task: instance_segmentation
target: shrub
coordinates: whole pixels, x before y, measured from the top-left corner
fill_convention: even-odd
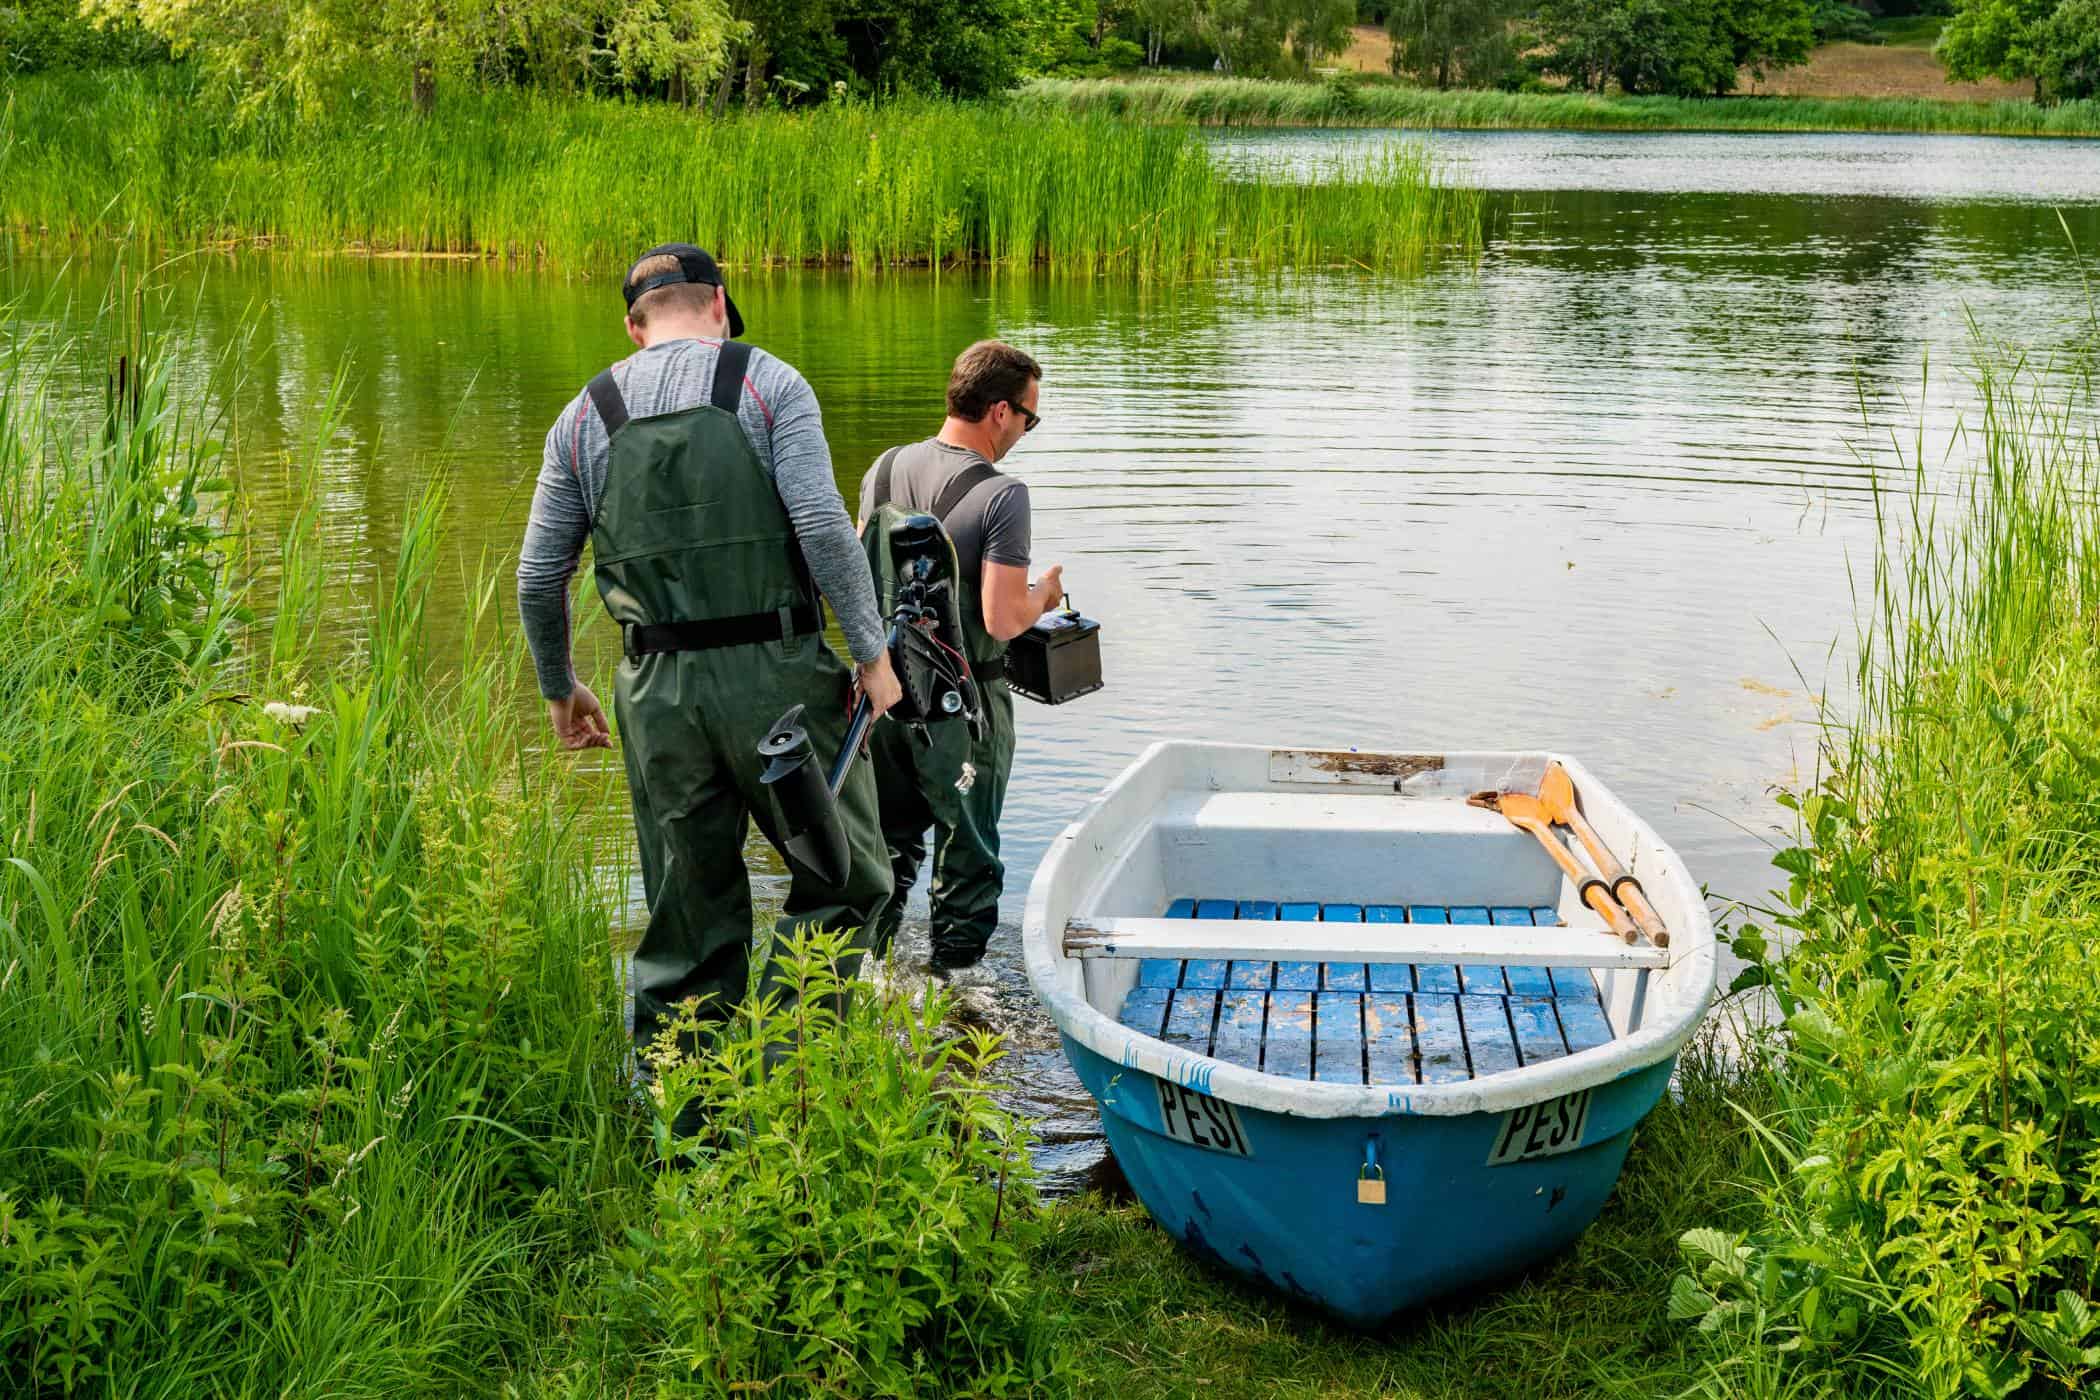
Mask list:
[[[1871,1370],[1879,1393],[1999,1395],[2072,1393],[2100,1379],[2090,1313],[2100,1221],[2100,1097],[2084,1083],[2100,1051],[2100,964],[2090,954],[2100,923],[2100,604],[2100,461],[2077,383],[1984,367],[1980,448],[1959,520],[1936,521],[1922,465],[1898,539],[1876,568],[1873,625],[1861,646],[1858,717],[1829,730],[1824,781],[1792,799],[1806,840],[1782,854],[1784,956],[1754,927],[1739,931],[1735,947],[1751,962],[1742,985],[1766,984],[1786,1022],[1772,1052],[1779,1108],[1765,1121],[1774,1170],[1761,1225],[1741,1236],[1694,1230],[1671,1307],[1729,1341],[1738,1355],[1773,1354],[1835,1381]]]
[[[1030,1278],[1022,1232],[1029,1223],[1029,1142],[1023,1126],[993,1100],[989,1072],[1001,1055],[995,1036],[941,1037],[947,999],[934,990],[921,1006],[842,976],[843,937],[815,934],[778,952],[782,996],[750,997],[706,1056],[687,1060],[673,1049],[674,1037],[699,1030],[691,1007],[658,1046],[660,1126],[695,1108],[705,1121],[696,1137],[676,1141],[658,1127],[667,1170],[657,1179],[653,1227],[630,1232],[613,1298],[611,1344],[646,1355],[648,1374],[675,1391],[720,1395],[734,1389],[872,1396],[1041,1394],[1054,1383],[1050,1300]]]

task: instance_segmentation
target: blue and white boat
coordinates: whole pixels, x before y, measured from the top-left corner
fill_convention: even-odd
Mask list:
[[[1023,930],[1028,977],[1058,1025],[1072,1066],[1099,1104],[1110,1148],[1149,1213],[1186,1246],[1364,1327],[1451,1290],[1509,1274],[1568,1245],[1599,1213],[1619,1176],[1635,1127],[1664,1093],[1677,1053],[1710,1004],[1715,978],[1714,935],[1699,888],[1656,834],[1575,761],[1545,752],[1410,754],[1166,742],[1152,747],[1055,840],[1030,889]],[[1531,792],[1556,758],[1571,773],[1588,820],[1639,881],[1667,928],[1667,947],[1614,937],[1533,837],[1465,799],[1482,788]]]

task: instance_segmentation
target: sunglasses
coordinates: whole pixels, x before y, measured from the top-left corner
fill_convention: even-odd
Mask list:
[[[1024,434],[1031,432],[1042,420],[1041,416],[1014,400],[1006,400],[1007,405],[1015,411],[1025,418]]]

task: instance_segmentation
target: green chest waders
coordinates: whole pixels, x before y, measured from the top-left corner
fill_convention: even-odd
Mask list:
[[[882,836],[889,854],[895,889],[877,918],[875,946],[886,949],[902,922],[906,900],[928,855],[927,830],[932,828],[931,943],[935,963],[961,967],[981,958],[997,925],[1004,876],[998,829],[1015,748],[1013,703],[1003,678],[1004,647],[983,628],[979,578],[965,569],[957,582],[965,651],[980,692],[984,718],[983,735],[973,740],[965,723],[939,723],[926,726],[922,734],[892,722],[876,725],[871,742],[881,809]],[[942,519],[980,484],[998,473],[981,463],[957,474],[933,504],[930,513]],[[874,511],[890,501],[894,449],[878,462],[868,508]]]
[[[708,403],[674,412],[631,419],[610,369],[591,381],[588,396],[611,436],[607,480],[592,529],[596,584],[609,613],[621,625],[624,656],[615,684],[615,704],[635,818],[649,919],[633,959],[634,1037],[646,1049],[686,998],[700,998],[706,1020],[726,1017],[747,990],[754,914],[743,850],[751,819],[778,850],[779,822],[755,752],[775,716],[799,702],[815,742],[834,749],[844,734],[850,675],[821,637],[821,612],[784,507],[736,418],[750,348],[724,341]],[[790,887],[777,926],[784,935],[802,927],[868,930],[890,891],[871,774],[857,768],[837,797],[853,855],[846,881],[833,887],[790,859]]]

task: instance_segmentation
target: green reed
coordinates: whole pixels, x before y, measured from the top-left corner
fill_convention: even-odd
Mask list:
[[[504,693],[515,666],[494,644],[471,645],[453,682],[436,681],[416,628],[440,497],[427,497],[406,519],[401,573],[372,599],[371,640],[354,664],[322,668],[297,615],[328,563],[304,537],[275,561],[243,561],[230,518],[224,432],[178,343],[137,329],[142,299],[118,297],[94,347],[40,341],[33,318],[7,314],[0,442],[0,940],[0,1391],[160,1394],[454,1388],[554,1321],[559,1276],[590,1238],[594,1201],[628,1175],[609,937],[570,799],[523,749]],[[274,565],[295,605],[257,649],[247,631],[236,571]],[[496,589],[478,595],[483,637],[498,637]]]
[[[161,303],[119,280],[89,341],[53,342],[49,308],[0,308],[0,1395],[132,1396],[729,1393],[743,1385],[786,1395],[822,1347],[843,1394],[982,1393],[1055,1381],[1054,1337],[1020,1254],[1029,1205],[1026,1133],[987,1097],[994,1044],[937,1036],[942,1003],[856,995],[848,1016],[784,1009],[738,1022],[751,1033],[665,1077],[718,1107],[714,1134],[671,1156],[667,1114],[636,1093],[614,966],[620,946],[590,829],[618,770],[550,750],[532,715],[505,569],[466,577],[472,623],[442,651],[424,628],[446,496],[429,489],[404,514],[393,569],[362,597],[332,581],[319,468],[351,387],[339,374],[296,461],[246,459],[218,408],[237,392],[242,339],[217,363],[144,324]],[[307,475],[306,504],[271,550],[240,528],[241,484],[281,469]],[[839,986],[815,940],[786,954],[802,986]],[[870,1169],[811,1182],[815,1162],[859,1152]],[[763,1152],[726,1154],[722,1145],[749,1122],[766,1123]],[[734,1258],[735,1296],[705,1288]],[[266,580],[274,612],[266,622],[248,610]]]
[[[2100,729],[2100,446],[2087,367],[2048,366],[1994,349],[1976,371],[1977,411],[1948,466],[1920,440],[1906,446],[1913,474],[1906,494],[1883,497],[1885,533],[1864,604],[1855,712],[1827,721],[1821,782],[1785,800],[1800,814],[1802,844],[1776,859],[1789,881],[1775,912],[1778,937],[1746,925],[1735,941],[1785,1020],[1774,1046],[1760,1223],[1745,1232],[1691,1231],[1671,1308],[1723,1340],[1711,1388],[1734,1394],[1754,1377],[1857,1395],[2070,1395],[2099,1381],[2100,1096],[2090,1084],[2100,1041]]]
[[[1040,110],[1148,121],[1215,125],[1518,129],[1830,131],[1906,131],[1978,134],[2100,136],[2100,101],[2071,102],[2044,108],[2028,102],[1975,102],[1905,98],[1728,97],[1719,99],[1427,89],[1390,82],[1302,82],[1203,77],[1124,80],[1037,80],[1026,87],[1020,101]]]
[[[12,97],[13,152],[0,167],[0,223],[21,243],[84,248],[117,234],[168,247],[264,242],[311,251],[472,252],[602,273],[672,233],[693,237],[735,263],[881,266],[976,263],[1143,277],[1345,261],[1406,272],[1440,256],[1470,257],[1481,246],[1480,195],[1452,185],[1429,159],[1408,150],[1334,167],[1313,187],[1281,189],[1230,177],[1210,159],[1198,135],[1178,128],[1014,107],[908,103],[742,114],[717,122],[662,104],[572,100],[514,91],[458,92],[429,121],[372,100],[305,126],[277,116],[240,124],[209,117],[178,71],[40,77],[16,83]]]

